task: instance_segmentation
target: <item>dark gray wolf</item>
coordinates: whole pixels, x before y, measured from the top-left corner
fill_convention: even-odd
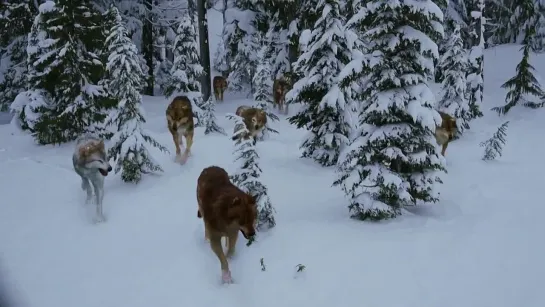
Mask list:
[[[275,79],[273,85],[273,108],[276,108],[278,106],[279,111],[282,112],[285,105],[285,113],[287,116],[288,112],[288,105],[286,105],[285,100],[285,96],[287,92],[291,89],[291,81],[288,77],[283,77],[279,79]]]
[[[87,192],[86,204],[92,202],[93,190],[95,197],[96,214],[92,220],[96,223],[105,221],[102,208],[102,203],[104,195],[104,179],[112,170],[105,148],[103,140],[90,135],[86,135],[76,139],[76,147],[73,156],[73,162],[74,170],[82,178],[81,188]]]

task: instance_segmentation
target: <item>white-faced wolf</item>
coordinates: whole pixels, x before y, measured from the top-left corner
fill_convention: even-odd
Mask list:
[[[105,148],[103,140],[93,136],[87,135],[77,138],[76,147],[73,156],[73,162],[74,170],[82,178],[81,188],[87,192],[86,204],[91,203],[94,190],[96,211],[93,221],[97,223],[105,221],[102,208],[102,204],[104,193],[104,177],[108,175],[112,170]]]

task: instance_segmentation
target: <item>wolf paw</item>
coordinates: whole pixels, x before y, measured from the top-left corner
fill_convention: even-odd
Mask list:
[[[188,154],[184,154],[176,161],[179,163],[183,165],[184,164],[187,162],[189,154],[188,156]]]
[[[100,214],[101,215],[95,215],[93,218],[93,223],[96,224],[101,223],[106,221],[106,220],[105,216]]]
[[[232,284],[234,282],[231,276],[231,275],[230,271],[222,271],[222,282],[225,284]]]

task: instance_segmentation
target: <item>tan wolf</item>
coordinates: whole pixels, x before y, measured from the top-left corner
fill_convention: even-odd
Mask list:
[[[166,110],[166,116],[169,130],[173,138],[176,150],[176,162],[183,164],[186,162],[191,152],[191,148],[193,143],[194,131],[194,122],[191,101],[185,96],[176,96]],[[181,146],[183,146],[183,141],[182,136],[185,137],[187,144],[183,156],[181,153]]]

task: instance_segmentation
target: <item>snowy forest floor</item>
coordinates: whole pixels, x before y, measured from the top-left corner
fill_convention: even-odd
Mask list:
[[[221,286],[219,262],[204,240],[202,220],[196,217],[196,180],[201,170],[212,164],[233,171],[232,141],[226,136],[216,135],[204,136],[202,128],[197,128],[192,156],[184,167],[173,162],[173,155],[156,155],[166,172],[160,176],[146,176],[138,186],[124,184],[117,174],[106,178],[105,213],[109,221],[98,225],[90,224],[90,206],[85,207],[79,177],[72,171],[71,158],[74,144],[39,147],[28,137],[22,137],[9,125],[0,126],[0,195],[0,240],[2,265],[24,306],[57,307],[143,307],[216,306],[237,307],[298,306],[329,307],[333,306],[484,307],[543,306],[545,301],[540,288],[545,282],[543,234],[545,209],[539,191],[543,184],[545,146],[541,132],[545,131],[544,110],[513,109],[506,118],[500,118],[489,108],[503,103],[504,92],[499,86],[512,75],[521,56],[517,46],[503,46],[486,52],[484,118],[477,120],[463,138],[451,144],[447,152],[448,173],[444,178],[440,202],[432,206],[417,208],[392,221],[383,223],[363,223],[348,219],[347,203],[339,189],[330,187],[334,177],[332,168],[321,168],[299,157],[298,145],[304,133],[289,125],[284,116],[273,126],[281,133],[257,144],[263,175],[262,179],[277,210],[277,227],[260,237],[258,242],[247,248],[241,239],[231,267],[236,284]],[[145,97],[147,127],[159,141],[174,151],[164,114],[168,101],[161,97]],[[481,161],[483,150],[478,144],[489,137],[504,120],[511,120],[503,158],[492,162]],[[217,106],[218,121],[230,135],[233,126],[223,115],[251,102],[228,94],[225,101]],[[545,73],[545,56],[533,56],[538,72]],[[295,273],[298,263],[307,266],[303,273]],[[261,271],[260,258],[266,264],[266,271]]]

